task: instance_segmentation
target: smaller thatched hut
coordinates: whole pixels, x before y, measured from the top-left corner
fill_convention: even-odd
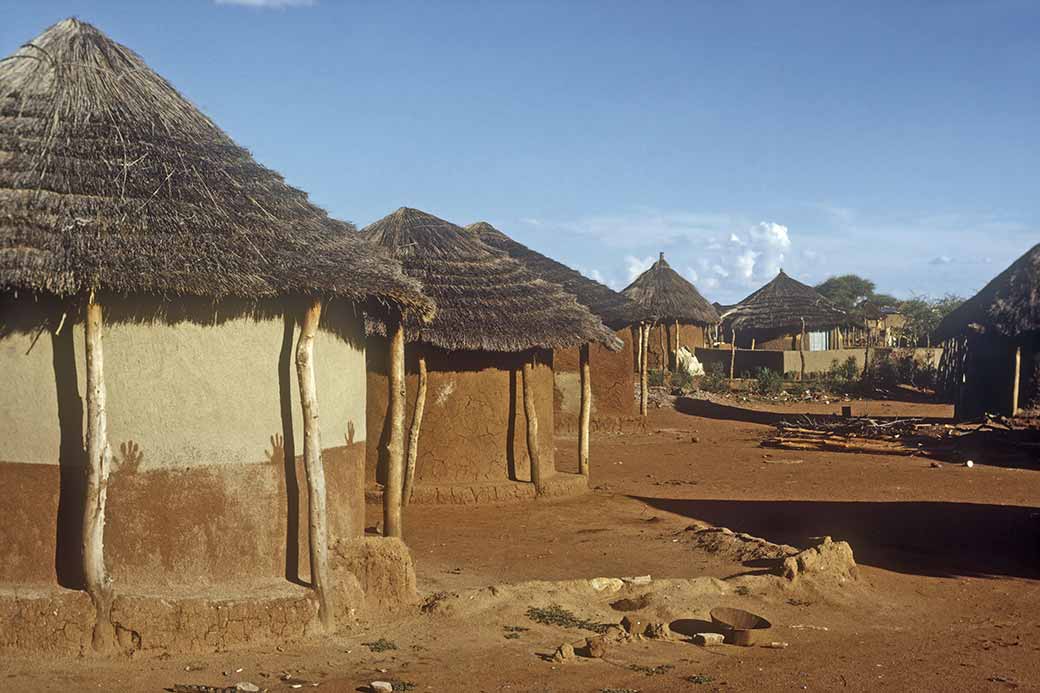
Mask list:
[[[595,341],[615,343],[611,331],[561,287],[539,279],[517,261],[481,242],[478,237],[447,221],[416,209],[402,208],[360,231],[362,237],[388,250],[437,303],[437,315],[430,324],[406,320],[400,345],[388,351],[384,339],[394,331],[380,321],[369,322],[368,435],[368,481],[383,485],[384,507],[395,504],[394,493],[417,501],[459,503],[504,500],[585,487],[585,476],[555,475],[553,446],[553,350]],[[407,458],[399,481],[394,456],[395,438],[408,427]],[[395,375],[396,353],[406,354],[402,371]],[[405,414],[402,406],[410,390],[414,404]]]
[[[722,337],[730,340],[739,348],[758,349],[819,351],[837,347],[837,329],[847,322],[847,314],[833,305],[813,288],[792,278],[781,270],[778,276],[722,315]]]
[[[647,373],[648,368],[675,369],[680,347],[693,349],[709,342],[709,328],[718,322],[719,317],[714,307],[699,292],[694,285],[669,266],[662,251],[657,261],[623,290],[622,294],[634,302],[641,310],[641,325],[634,329],[636,346],[635,363],[641,374],[641,414],[646,415]]]
[[[937,341],[945,341],[944,361],[951,373],[957,418],[975,418],[987,413],[1015,415],[1024,410],[1034,411],[1040,407],[1040,243],[1032,248],[991,281],[979,292],[948,315],[939,325],[934,336]]]
[[[631,327],[638,324],[643,316],[639,307],[623,295],[561,263],[521,244],[485,221],[467,225],[466,230],[476,234],[484,243],[504,252],[521,263],[533,274],[544,280],[561,286],[613,331],[622,343],[622,349],[616,350],[602,344],[592,344],[589,351],[591,386],[591,420],[593,428],[599,430],[619,430],[640,421],[633,394],[635,390],[635,361]],[[556,350],[554,354],[555,394],[556,430],[576,430],[581,426],[581,355],[584,346]]]

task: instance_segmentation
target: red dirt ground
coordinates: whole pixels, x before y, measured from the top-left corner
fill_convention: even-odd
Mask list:
[[[704,649],[682,642],[648,641],[627,646],[605,659],[553,664],[539,657],[581,633],[555,629],[486,610],[455,620],[420,614],[388,625],[366,627],[317,643],[289,644],[273,652],[252,651],[140,661],[42,661],[12,658],[0,664],[0,690],[160,690],[175,683],[226,685],[245,679],[272,690],[294,690],[278,676],[287,671],[325,691],[354,691],[377,679],[415,682],[415,691],[551,691],[555,692],[745,690],[1040,690],[1040,461],[975,451],[972,470],[950,462],[934,469],[926,458],[770,450],[758,447],[776,417],[799,412],[836,413],[840,404],[741,405],[682,400],[677,410],[651,410],[649,433],[598,437],[593,442],[592,493],[580,497],[500,507],[408,507],[405,538],[413,549],[421,592],[461,592],[460,603],[487,598],[464,590],[503,583],[649,574],[656,578],[726,577],[754,570],[729,558],[689,546],[683,530],[695,519],[803,547],[811,536],[829,535],[851,543],[861,570],[857,587],[847,593],[805,592],[750,595],[741,603],[774,621],[774,638],[791,644],[786,650],[730,647]],[[943,405],[855,401],[854,414],[947,417],[952,411]],[[558,468],[572,470],[576,462],[574,439],[556,439]],[[384,637],[399,649],[376,654],[360,644]],[[501,628],[508,623],[532,628],[516,639],[504,639]],[[652,677],[629,666],[673,666]],[[526,600],[539,588],[525,588]],[[566,606],[580,613],[581,603]]]

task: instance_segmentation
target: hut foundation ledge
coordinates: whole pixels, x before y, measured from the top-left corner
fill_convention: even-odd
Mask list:
[[[300,641],[320,634],[317,602],[312,589],[276,577],[200,587],[196,589],[114,584],[116,594],[111,611],[118,643],[116,655],[204,653],[217,652],[239,647]],[[416,607],[419,601],[411,556],[406,546],[397,539],[359,538],[336,542],[330,554],[330,567],[337,577],[333,598],[335,626],[340,629],[360,620],[377,619],[393,612]],[[6,585],[0,586],[0,652],[28,654],[39,653],[72,656],[90,653],[95,611],[87,592],[50,585]]]

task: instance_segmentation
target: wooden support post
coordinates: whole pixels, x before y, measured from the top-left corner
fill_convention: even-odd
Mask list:
[[[390,426],[386,442],[387,458],[387,472],[383,495],[384,524],[383,535],[387,537],[403,537],[402,506],[404,463],[404,427],[406,396],[406,385],[404,369],[404,355],[405,337],[403,320],[399,320],[390,326],[388,364],[388,417]]]
[[[1019,409],[1019,400],[1021,376],[1021,363],[1022,347],[1017,345],[1015,352],[1013,367],[1013,380],[1011,404],[1011,416],[1016,416]]]
[[[86,308],[85,334],[87,406],[87,430],[86,434],[87,462],[82,544],[85,585],[95,609],[95,621],[92,639],[93,648],[100,652],[111,651],[115,645],[115,633],[111,618],[113,595],[112,582],[105,565],[104,546],[104,533],[109,475],[111,467],[111,452],[107,437],[106,391],[104,373],[102,336],[103,324],[103,310],[91,295]]]
[[[592,398],[590,364],[589,343],[581,345],[579,352],[580,363],[581,398],[580,407],[579,448],[579,473],[587,477],[589,476],[589,445]]]
[[[674,363],[674,370],[679,371],[679,360],[680,338],[680,325],[678,319],[675,322],[675,340]]]
[[[799,352],[801,365],[800,366],[799,381],[804,380],[806,367],[804,350],[806,333],[804,316],[801,320],[801,330],[799,338]]]
[[[754,351],[756,347],[756,338],[753,336],[751,340],[751,344],[750,348],[753,352]]]
[[[540,452],[538,422],[533,380],[536,356],[533,352],[530,358],[524,361],[522,369],[522,387],[526,424],[527,444],[530,463],[530,475],[537,494],[541,495],[544,491],[544,477]]]
[[[646,418],[648,409],[648,359],[649,325],[641,324],[641,352],[640,385],[640,415]]]
[[[308,528],[311,583],[318,599],[320,622],[327,631],[333,628],[333,611],[329,600],[331,589],[328,564],[328,529],[325,476],[323,467],[316,382],[314,368],[314,340],[321,317],[322,304],[320,299],[314,299],[304,315],[296,353],[296,360],[302,411],[304,440],[303,445],[304,464],[308,491]]]
[[[427,369],[425,357],[421,352],[418,356],[418,382],[416,398],[411,427],[409,433],[407,455],[404,474],[402,504],[407,505],[410,501],[414,484],[419,439],[424,412],[427,389]]]
[[[731,382],[734,378],[735,364],[735,353],[736,349],[735,342],[735,329],[731,329],[731,355],[730,364],[729,375]]]

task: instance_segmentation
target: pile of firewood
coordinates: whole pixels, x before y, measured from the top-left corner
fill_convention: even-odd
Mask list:
[[[923,449],[916,431],[931,426],[920,419],[876,420],[868,417],[841,419],[820,419],[804,416],[792,422],[785,421],[778,424],[776,434],[762,442],[762,446],[790,450],[816,450],[876,454],[929,456],[929,452]]]

